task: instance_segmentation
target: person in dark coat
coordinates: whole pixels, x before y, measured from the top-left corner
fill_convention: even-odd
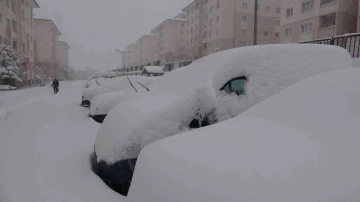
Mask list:
[[[53,81],[52,86],[54,89],[54,94],[57,94],[59,91],[59,81],[55,78]]]

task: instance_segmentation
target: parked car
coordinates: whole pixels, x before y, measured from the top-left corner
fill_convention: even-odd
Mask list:
[[[131,94],[138,93],[144,93],[150,91],[150,89],[146,87],[150,84],[158,78],[159,77],[140,77],[138,78],[137,78],[132,81],[133,87],[131,86],[129,82],[128,81],[127,87],[124,87],[121,91],[117,91],[109,93],[100,94],[91,99],[91,103],[89,116],[93,118],[96,122],[101,123],[103,122],[107,115],[109,111],[119,103],[127,101],[128,97],[132,97]]]
[[[346,201],[360,201],[360,163],[357,159],[360,152],[360,110],[359,106],[360,98],[360,69],[354,68],[346,70],[334,71],[308,78],[251,108],[233,119],[215,125],[161,140],[150,145],[142,150],[138,159],[131,187],[127,200],[131,202],[143,201],[172,202],[194,201],[201,202],[213,202],[224,201],[231,202],[246,201],[267,202],[271,201],[282,202],[312,202],[325,201],[329,202]]]
[[[128,77],[120,77],[108,80],[97,86],[92,88],[87,88],[82,91],[82,103],[81,101],[82,106],[86,107],[90,107],[91,103],[91,99],[97,95],[124,90],[122,89],[127,88],[131,87],[131,85],[129,81],[130,78],[130,80],[133,84],[145,79],[145,77],[141,76],[129,76],[128,80]]]
[[[111,110],[98,132],[94,148],[94,152],[91,162],[94,172],[101,177],[106,184],[119,193],[126,195],[131,182],[132,176],[138,155],[143,148],[152,142],[197,128],[214,124],[235,117],[256,104],[292,85],[306,78],[320,73],[347,68],[352,68],[352,59],[347,51],[339,47],[323,45],[309,45],[288,44],[284,45],[266,45],[240,48],[219,52],[203,58],[196,61],[186,68],[182,68],[172,71],[149,85],[150,92],[135,94],[128,96],[127,101],[119,104]]]
[[[15,90],[18,88],[16,87],[15,87],[8,85],[0,85],[0,91],[4,91]]]

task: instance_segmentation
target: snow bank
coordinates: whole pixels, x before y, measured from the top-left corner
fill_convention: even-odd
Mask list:
[[[360,124],[360,95],[358,91],[360,87],[360,69],[348,69],[319,75],[306,79],[257,105],[233,119],[215,125],[161,140],[154,143],[143,149],[138,159],[131,187],[127,200],[131,202],[141,201],[174,202],[192,201],[203,202],[233,201],[260,202],[274,201],[279,202],[317,202],[360,201],[360,163],[357,159],[360,152]]]
[[[100,94],[118,91],[122,90],[122,89],[131,87],[131,86],[127,78],[128,77],[118,77],[120,78],[116,78],[109,80],[107,80],[109,81],[100,85],[102,86],[98,86],[94,88],[92,88],[84,89],[82,93],[83,100],[89,100],[89,101],[95,96]],[[149,78],[141,76],[129,76],[129,78],[133,84],[135,83],[147,80]]]
[[[352,61],[348,52],[340,47],[308,44],[303,45],[295,44],[285,45],[267,45],[239,48],[221,52],[205,57],[194,62],[187,68],[179,69],[171,72],[149,85],[151,92],[145,97],[136,101],[137,105],[133,104],[135,100],[131,100],[120,104],[111,110],[99,131],[95,145],[98,160],[103,160],[112,163],[127,157],[133,151],[138,151],[148,144],[160,139],[174,135],[187,130],[190,123],[195,116],[202,116],[214,109],[217,120],[222,121],[236,116],[256,104],[293,84],[310,76],[328,71],[352,67]],[[245,87],[245,96],[225,95],[218,90],[231,79],[242,76],[246,76],[248,81]],[[145,117],[138,107],[142,105],[141,110],[146,110],[146,106],[156,108],[156,110],[148,111]],[[167,99],[158,99],[163,96]]]

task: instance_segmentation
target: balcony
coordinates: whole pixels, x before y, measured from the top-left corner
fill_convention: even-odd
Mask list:
[[[321,0],[320,13],[320,15],[325,15],[331,13],[337,12],[337,4],[336,0]]]
[[[330,37],[336,35],[336,14],[334,13],[326,15],[323,16],[320,16],[319,38],[323,38]]]

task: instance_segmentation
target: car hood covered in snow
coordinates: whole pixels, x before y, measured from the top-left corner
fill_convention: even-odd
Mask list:
[[[98,87],[84,89],[82,93],[83,100],[87,100],[89,101],[94,97],[97,95],[116,91],[120,91],[126,88],[131,89],[132,88],[127,78],[128,77],[118,77],[120,78],[115,78],[101,84],[101,86],[96,86]],[[136,76],[129,76],[129,78],[133,84],[137,83],[137,81],[144,84],[145,85],[156,79],[157,78],[152,77]]]
[[[132,183],[128,197],[129,202],[143,201],[172,202],[194,201],[203,202],[216,202],[220,201],[235,202],[239,201],[254,202],[267,202],[271,201],[282,202],[317,202],[360,201],[360,163],[357,159],[360,152],[360,106],[360,69],[347,69],[349,70],[334,71],[308,78],[255,106],[233,119],[214,125],[158,141],[148,146],[142,150],[138,159]]]
[[[95,145],[95,150],[99,161],[103,160],[109,163],[115,162],[133,155],[134,147],[136,151],[150,143],[163,138],[187,131],[190,122],[198,114],[203,115],[216,108],[215,114],[218,121],[222,121],[236,116],[252,106],[303,79],[316,74],[334,70],[352,67],[352,61],[349,53],[345,50],[336,46],[287,44],[288,45],[266,45],[240,48],[224,51],[199,59],[186,68],[181,68],[171,72],[149,85],[151,92],[146,96],[134,99],[118,105],[110,111],[98,133]],[[241,96],[232,95],[226,95],[219,90],[225,83],[234,78],[242,76],[249,78],[245,88],[245,95]],[[152,110],[144,116],[141,110],[153,107],[157,110]]]

